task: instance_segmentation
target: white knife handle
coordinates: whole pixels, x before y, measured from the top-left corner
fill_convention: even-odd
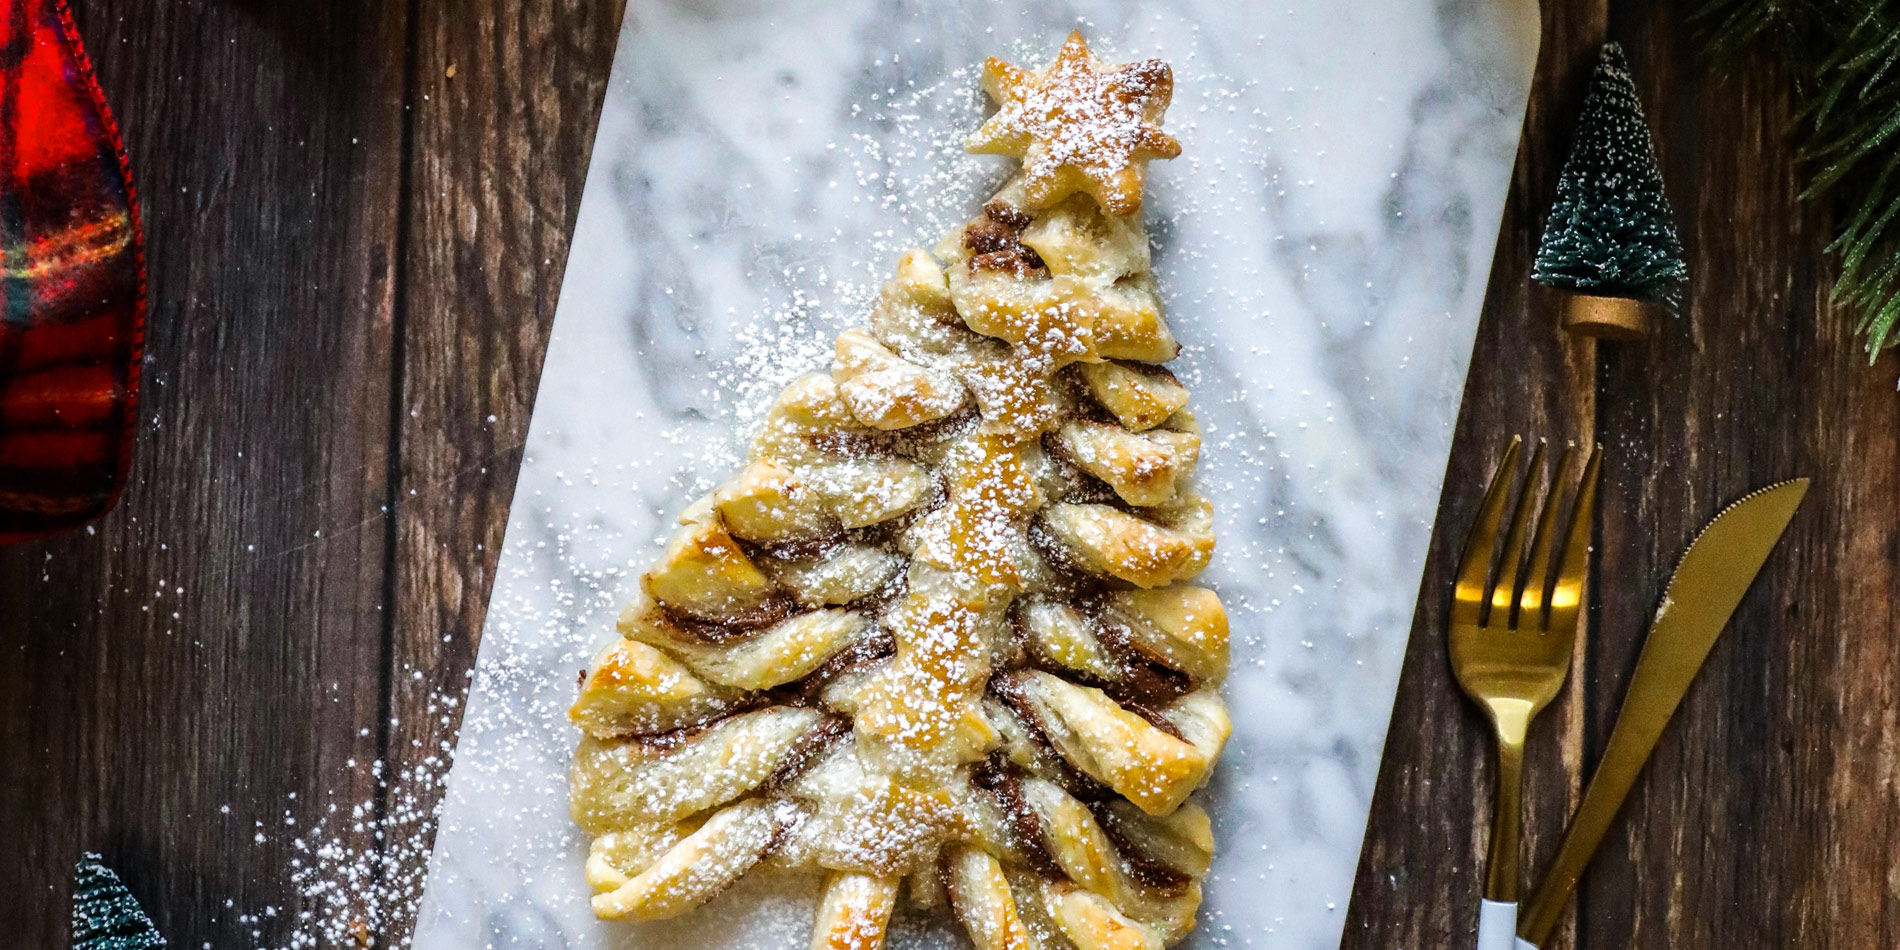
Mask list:
[[[1516,950],[1538,950],[1540,949],[1522,938],[1516,938]]]
[[[1516,902],[1497,902],[1486,899],[1481,901],[1476,944],[1477,950],[1516,950],[1516,920],[1518,906]]]

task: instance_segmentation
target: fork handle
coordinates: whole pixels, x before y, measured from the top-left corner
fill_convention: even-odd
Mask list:
[[[1519,854],[1521,834],[1523,739],[1528,721],[1528,716],[1508,721],[1501,717],[1496,753],[1496,780],[1495,803],[1483,895],[1488,904],[1507,904],[1515,908],[1518,896]]]
[[[1476,950],[1516,950],[1517,940],[1515,932],[1518,904],[1514,902],[1504,902],[1482,899],[1477,932]]]
[[[1495,721],[1498,728],[1496,751],[1496,795],[1484,891],[1481,900],[1476,946],[1477,950],[1515,950],[1516,937],[1518,858],[1521,830],[1521,781],[1523,758],[1523,741],[1529,717],[1528,712],[1512,710],[1513,714],[1497,715]]]

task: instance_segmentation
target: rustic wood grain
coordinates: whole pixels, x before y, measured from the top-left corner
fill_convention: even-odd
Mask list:
[[[1594,342],[1570,338],[1557,325],[1557,297],[1526,279],[1540,233],[1538,225],[1568,148],[1567,132],[1591,70],[1607,13],[1598,3],[1545,3],[1541,47],[1516,168],[1505,212],[1413,626],[1343,944],[1348,948],[1453,947],[1471,942],[1485,870],[1486,838],[1473,832],[1475,815],[1489,816],[1492,802],[1490,726],[1454,682],[1443,638],[1451,585],[1465,532],[1511,434],[1587,448],[1602,436],[1595,430]],[[1539,720],[1527,747],[1523,861],[1528,868],[1555,852],[1556,829],[1577,800],[1576,782],[1539,780],[1575,773],[1585,722],[1581,678],[1574,676]],[[1607,512],[1622,509],[1613,494],[1601,503]]]
[[[403,778],[442,750],[460,714],[431,700],[466,688],[620,17],[618,0],[423,3],[419,0],[87,0],[75,10],[129,139],[147,217],[154,303],[140,446],[122,507],[93,531],[0,550],[0,868],[0,945],[64,946],[67,874],[79,850],[104,850],[178,947],[280,946],[310,904],[289,881],[296,828],[333,803],[427,808],[433,792]],[[1508,433],[1603,442],[1609,453],[1588,639],[1571,682],[1532,736],[1525,863],[1540,868],[1607,733],[1661,585],[1701,521],[1745,490],[1800,473],[1817,478],[1806,507],[1740,611],[1587,879],[1561,947],[1884,947],[1900,942],[1899,654],[1893,640],[1900,589],[1900,413],[1894,356],[1864,370],[1857,340],[1825,301],[1828,213],[1794,197],[1785,86],[1758,61],[1724,81],[1697,59],[1678,5],[1615,0],[1545,0],[1543,51],[1347,929],[1347,947],[1426,949],[1468,941],[1484,853],[1475,818],[1491,802],[1484,723],[1452,686],[1441,637],[1447,579],[1479,493]],[[1645,94],[1695,275],[1687,316],[1645,344],[1596,347],[1555,330],[1555,297],[1524,280],[1596,42],[1623,39]],[[349,851],[371,855],[393,843],[333,827]],[[374,922],[386,946],[409,926],[399,916]]]
[[[333,793],[347,801],[369,795],[376,740],[358,729],[377,718],[382,682],[388,393],[397,209],[389,200],[400,170],[398,88],[403,6],[366,0],[275,0],[248,5],[181,0],[102,0],[75,5],[109,99],[124,122],[146,214],[152,299],[139,439],[128,489],[118,510],[94,529],[0,551],[0,835],[0,945],[27,948],[65,947],[71,865],[83,849],[103,851],[179,947],[235,947],[283,935],[285,919],[239,920],[239,913],[288,915],[295,905],[286,872],[294,855],[285,816]]]
[[[126,124],[148,218],[154,304],[142,441],[125,503],[96,531],[0,552],[0,760],[30,764],[0,780],[0,849],[0,884],[31,899],[0,903],[0,945],[63,946],[68,874],[81,849],[104,850],[176,946],[281,946],[315,905],[291,881],[299,822],[371,801],[379,818],[419,788],[404,779],[454,731],[430,698],[465,682],[503,524],[618,23],[619,4],[258,3],[93,4],[78,11],[109,96]],[[380,871],[372,856],[392,844],[334,819],[315,840],[338,846],[349,866]],[[369,934],[391,943],[409,926],[378,901],[359,909]]]
[[[1726,79],[1699,58],[1680,4],[1546,3],[1543,55],[1420,605],[1349,921],[1348,947],[1452,947],[1468,940],[1483,861],[1477,816],[1488,802],[1484,723],[1462,709],[1443,657],[1442,602],[1497,434],[1544,421],[1587,430],[1609,450],[1591,594],[1591,626],[1578,675],[1532,736],[1526,867],[1542,869],[1586,770],[1600,753],[1662,588],[1693,533],[1724,505],[1755,487],[1802,474],[1816,478],[1806,505],[1717,648],[1584,882],[1571,931],[1553,944],[1594,948],[1893,946],[1900,929],[1893,855],[1900,846],[1900,798],[1893,785],[1900,664],[1892,642],[1900,577],[1894,506],[1900,501],[1900,413],[1891,354],[1869,370],[1846,318],[1827,305],[1821,250],[1830,235],[1829,211],[1798,202],[1785,130],[1793,113],[1782,77],[1764,60],[1745,61]],[[1595,44],[1608,37],[1626,43],[1649,113],[1694,275],[1686,314],[1640,345],[1572,345],[1550,330],[1552,293],[1525,289],[1525,275]],[[1557,373],[1549,362],[1567,352],[1581,373]]]
[[[1592,666],[1619,691],[1636,654],[1637,637],[1682,546],[1705,518],[1753,487],[1800,474],[1816,478],[1808,502],[1690,694],[1630,805],[1629,820],[1612,833],[1601,869],[1585,885],[1582,926],[1591,943],[1606,946],[1893,946],[1895,923],[1891,879],[1899,801],[1892,786],[1895,599],[1900,593],[1894,535],[1900,476],[1894,453],[1900,422],[1891,355],[1872,370],[1828,371],[1862,361],[1845,317],[1826,306],[1819,252],[1832,231],[1827,209],[1799,205],[1789,177],[1763,174],[1792,163],[1780,130],[1790,112],[1785,85],[1774,70],[1750,63],[1723,80],[1696,63],[1679,10],[1632,11],[1625,31],[1646,94],[1659,97],[1658,126],[1669,130],[1662,156],[1684,226],[1695,280],[1691,319],[1670,327],[1653,348],[1616,352],[1600,368],[1602,391],[1650,395],[1606,401],[1599,424],[1639,449],[1616,480],[1642,489],[1648,508],[1640,522],[1605,523],[1602,557],[1632,582],[1636,596],[1603,599],[1602,625],[1623,635],[1601,637]],[[1592,733],[1606,736],[1614,709],[1605,701],[1592,710]]]
[[[621,8],[619,0],[516,0],[510,3],[420,4],[415,62],[416,111],[408,158],[411,177],[407,297],[402,312],[399,478],[395,516],[394,625],[389,649],[393,708],[404,712],[389,727],[387,755],[392,774],[424,777],[395,786],[385,807],[430,810],[438,799],[439,762],[460,727],[460,705],[441,702],[465,695],[493,579],[594,136],[596,120],[616,46]]]

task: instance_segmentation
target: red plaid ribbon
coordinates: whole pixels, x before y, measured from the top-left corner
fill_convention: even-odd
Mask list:
[[[142,244],[133,188],[121,140],[63,0],[0,0],[0,376],[0,542],[61,530],[98,516],[110,508],[122,487],[130,455],[146,305]]]

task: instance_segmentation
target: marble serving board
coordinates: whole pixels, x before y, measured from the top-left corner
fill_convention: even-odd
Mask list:
[[[1522,118],[1538,38],[1535,0],[1338,0],[978,3],[812,0],[633,1],[625,16],[414,941],[419,948],[779,948],[805,945],[812,881],[756,874],[700,912],[658,925],[603,924],[591,918],[581,871],[585,842],[566,816],[565,774],[577,733],[564,718],[578,671],[613,633],[613,619],[686,503],[736,470],[750,424],[785,381],[825,365],[834,333],[857,324],[903,248],[928,243],[971,214],[1013,163],[956,147],[985,114],[976,67],[987,54],[1038,65],[1078,26],[1109,62],[1156,56],[1173,63],[1177,90],[1165,127],[1183,142],[1183,157],[1152,165],[1147,201],[1158,275],[1206,439],[1198,483],[1216,505],[1219,548],[1208,574],[1233,616],[1233,673],[1225,689],[1236,729],[1208,795],[1221,845],[1193,946],[1335,947],[1339,939]],[[927,923],[899,921],[896,946],[956,946],[959,939]]]

